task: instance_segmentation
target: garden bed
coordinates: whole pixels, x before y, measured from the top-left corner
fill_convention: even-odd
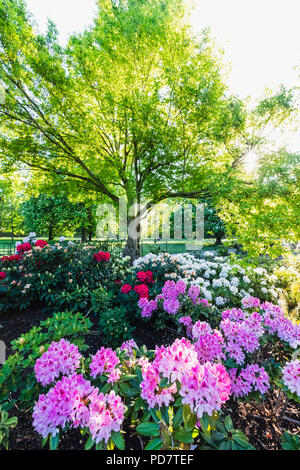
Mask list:
[[[250,403],[242,403],[231,398],[223,407],[224,414],[231,416],[234,426],[246,434],[251,444],[258,450],[281,450],[281,436],[285,430],[292,434],[299,432],[300,422],[300,407],[291,399],[282,404],[285,409],[283,418],[276,413],[276,405],[277,397],[272,393],[262,405]],[[34,309],[23,312],[16,311],[1,315],[0,320],[0,338],[8,345],[6,353],[11,355],[10,342],[32,327],[39,324],[41,319],[41,309]],[[10,432],[9,448],[17,450],[41,450],[41,438],[32,425],[32,414],[18,410],[14,410],[14,415],[18,417],[18,426]],[[173,342],[178,335],[168,329],[159,333],[149,325],[138,324],[133,336],[138,345],[145,344],[148,349],[154,349],[156,345],[168,345]],[[85,445],[79,430],[73,429],[61,438],[60,450],[81,450]],[[137,437],[135,431],[130,429],[130,424],[125,425],[127,450],[141,450],[146,443],[141,437]],[[94,354],[101,345],[101,335],[96,333],[87,334],[85,342],[88,346],[87,354]]]

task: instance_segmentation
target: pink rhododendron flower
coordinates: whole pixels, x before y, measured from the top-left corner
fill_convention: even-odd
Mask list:
[[[123,342],[120,348],[121,350],[125,350],[127,352],[128,356],[132,357],[133,355],[133,349],[138,349],[138,347],[134,339],[130,339],[130,340]]]
[[[284,313],[280,307],[271,303],[266,302],[261,305],[263,311],[264,319],[264,325],[267,327],[270,334],[276,334],[281,340],[286,342],[293,348],[297,348],[300,344],[300,324],[295,324],[290,320],[284,316]]]
[[[248,308],[259,308],[260,306],[260,299],[250,296],[242,299],[242,303],[243,307]]]
[[[158,305],[156,300],[148,300],[147,298],[143,297],[139,299],[138,304],[142,311],[141,312],[141,316],[145,318],[148,318],[152,316],[153,311],[157,310]]]
[[[89,416],[88,425],[93,441],[97,444],[103,440],[107,443],[111,436],[112,431],[119,432],[124,419],[125,407],[120,396],[116,395],[112,390],[109,394],[105,395],[101,393],[92,396],[89,408]]]
[[[68,422],[75,427],[80,425],[84,427],[87,425],[89,417],[88,409],[86,402],[89,397],[95,389],[91,385],[89,381],[87,381],[80,375],[75,374],[68,377],[62,377],[61,381],[57,382],[54,387],[50,389],[46,395],[41,394],[34,407],[33,414],[33,425],[36,431],[45,438],[51,433],[53,437],[59,432],[59,428],[64,428]]]
[[[109,348],[100,347],[102,348],[92,357],[92,361],[90,365],[91,375],[94,378],[99,375],[106,374],[111,374],[115,371],[115,367],[121,362],[117,356],[116,352]]]
[[[187,374],[183,375],[181,383],[181,388],[179,392],[182,397],[182,403],[190,405],[192,412],[196,413],[198,418],[202,417],[204,413],[211,415],[215,411],[219,410],[224,402],[228,400],[231,388],[229,376],[225,368],[222,364],[212,364],[208,362],[202,365],[198,363]]]
[[[229,374],[231,381],[232,393],[236,396],[245,396],[254,390],[258,391],[262,394],[266,393],[270,386],[269,381],[269,377],[264,368],[256,364],[246,365],[246,368],[242,369],[239,375],[237,377],[237,369],[234,368],[229,370]]]
[[[46,352],[36,361],[34,369],[37,381],[41,383],[44,387],[52,382],[62,374],[67,375],[73,374],[79,366],[80,364],[81,355],[78,350],[78,347],[68,341],[68,340],[62,339],[58,342],[52,342],[47,352]]]
[[[176,384],[172,384],[170,387],[164,388],[160,388],[159,386],[161,379],[158,369],[154,364],[148,364],[143,371],[143,380],[141,384],[141,396],[148,404],[150,409],[156,406],[160,407],[163,405],[168,406],[174,399],[174,395],[177,390]]]
[[[300,398],[300,361],[298,359],[288,362],[282,369],[283,381],[284,383],[292,393],[296,393]]]
[[[153,363],[162,376],[168,378],[170,382],[174,382],[177,380],[181,381],[184,374],[198,363],[196,350],[189,340],[182,338],[180,339],[176,339],[174,343],[166,348],[166,346],[156,347],[155,356]]]

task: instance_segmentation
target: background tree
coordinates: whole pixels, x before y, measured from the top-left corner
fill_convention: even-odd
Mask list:
[[[41,193],[38,197],[32,197],[28,200],[22,203],[20,210],[24,218],[24,225],[27,232],[34,231],[40,236],[45,236],[51,241],[56,237],[62,235],[73,235],[77,228],[85,231],[84,242],[87,237],[87,233],[93,231],[93,221],[89,220],[89,215],[84,205],[80,203],[73,203],[63,196],[49,196]]]
[[[94,191],[117,205],[119,196],[126,195],[129,205],[133,203],[143,204],[143,209],[136,212],[139,217],[153,204],[168,198],[183,198],[217,197],[232,188],[236,179],[243,186],[239,168],[248,151],[264,143],[263,131],[269,126],[283,122],[291,112],[291,94],[282,89],[275,97],[266,97],[253,112],[248,113],[246,106],[237,98],[229,96],[221,72],[220,54],[215,48],[206,31],[199,36],[194,35],[189,25],[184,0],[98,0],[99,11],[93,27],[81,35],[73,36],[66,48],[59,47],[55,26],[49,22],[48,32],[44,36],[38,35],[33,30],[30,16],[21,0],[0,0],[0,78],[6,88],[6,103],[0,106],[0,123],[1,127],[0,156],[11,169],[22,165],[40,172],[63,176],[77,182],[77,193]],[[139,241],[129,238],[125,250],[133,258],[139,254]]]

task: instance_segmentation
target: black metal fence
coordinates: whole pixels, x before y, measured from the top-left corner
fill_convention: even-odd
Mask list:
[[[0,243],[0,255],[3,256],[8,256],[14,253],[15,251],[15,244],[11,242],[3,242],[5,243]]]

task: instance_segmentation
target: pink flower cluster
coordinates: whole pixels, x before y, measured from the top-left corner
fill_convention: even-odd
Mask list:
[[[263,310],[264,321],[264,325],[268,328],[270,334],[276,334],[281,340],[286,342],[293,348],[297,348],[300,344],[300,324],[293,324],[292,321],[285,317],[284,313],[280,307],[268,302],[266,302],[261,305],[261,309]]]
[[[139,302],[139,305],[142,310],[141,315],[144,317],[151,317],[153,311],[157,309],[157,301],[162,299],[163,303],[163,309],[170,315],[176,315],[180,309],[181,305],[179,297],[185,294],[186,290],[186,284],[182,279],[177,282],[168,280],[165,283],[162,289],[162,293],[156,296],[156,297],[152,304],[148,304],[147,302]],[[208,306],[208,300],[199,298],[200,290],[198,286],[191,286],[188,291],[187,295],[192,301],[196,305],[203,304],[204,306]]]
[[[161,378],[159,373],[159,369],[156,364],[152,364],[149,362],[145,362],[142,367],[143,371],[143,380],[141,384],[141,396],[148,404],[150,409],[156,406],[161,407],[162,405],[169,406],[170,402],[174,401],[174,395],[177,391],[176,384],[173,384],[169,387],[161,388],[160,386]]]
[[[292,393],[296,393],[300,398],[300,360],[299,362],[298,358],[287,363],[286,364],[282,369],[283,381],[284,383]]]
[[[144,298],[140,298],[138,302],[138,305],[141,309],[141,316],[145,318],[147,318],[151,317],[153,312],[156,310],[157,310],[158,305],[156,300],[148,300],[147,298],[143,297]]]
[[[121,374],[121,370],[115,367],[121,362],[117,356],[116,352],[109,348],[100,347],[102,348],[92,357],[92,361],[90,365],[91,377],[95,378],[99,375],[108,374],[109,377],[108,380],[109,383],[114,383],[119,379]]]
[[[213,331],[209,324],[205,322],[198,321],[192,328],[192,335],[194,340],[197,340],[194,344],[195,350],[196,350],[199,362],[202,364],[208,361],[214,362],[215,361],[220,361],[225,358],[225,356],[222,349],[224,345],[224,340],[221,333],[215,329]]]
[[[221,363],[213,364],[207,361],[204,365],[198,364],[190,370],[182,377],[181,388],[179,392],[182,397],[182,403],[190,405],[192,412],[196,413],[199,420],[206,412],[209,416],[216,410],[220,410],[223,403],[228,400],[231,388],[230,379],[225,367]]]
[[[214,410],[218,410],[225,401],[229,398],[230,390],[230,380],[228,375],[224,366],[220,364],[211,364],[209,361],[202,365],[199,363],[196,350],[189,340],[183,339],[177,339],[170,347],[156,347],[154,363],[145,362],[142,366],[143,380],[141,386],[142,391],[141,395],[147,402],[150,408],[164,404],[167,406],[174,400],[174,395],[177,391],[177,384],[180,384],[179,394],[183,397],[183,403],[190,405],[192,409],[200,419],[205,411],[211,415]],[[160,387],[162,377],[168,379],[167,387]]]
[[[54,437],[59,431],[59,427],[64,428],[67,423],[71,426],[75,428],[79,426],[90,430],[94,442],[98,443],[103,440],[107,442],[111,436],[111,432],[120,430],[124,417],[125,408],[120,397],[115,395],[114,390],[107,395],[102,394],[80,375],[73,375],[68,377],[64,377],[45,395],[40,395],[38,402],[35,405],[33,413],[33,425],[37,432],[45,438],[50,434]]]
[[[260,299],[250,296],[242,299],[242,304],[244,308],[259,308],[260,306]]]
[[[121,350],[125,350],[127,352],[128,356],[132,357],[133,355],[133,349],[138,349],[138,347],[136,343],[133,339],[130,339],[130,340],[123,342],[120,348]]]
[[[86,404],[89,400],[90,395],[95,391],[94,387],[80,375],[73,374],[67,377],[62,377],[61,381],[58,381],[53,388],[51,388],[47,394],[41,394],[34,408],[33,415],[33,425],[37,432],[45,438],[50,434],[54,437],[58,432],[60,427],[63,429],[68,421],[76,428],[78,425],[87,426],[88,420],[88,408]]]
[[[94,254],[93,257],[94,260],[98,262],[104,261],[108,261],[110,258],[110,253],[106,252],[99,251],[99,252]]]
[[[69,375],[74,373],[80,364],[81,355],[78,350],[78,347],[68,341],[69,340],[62,339],[58,342],[52,342],[47,352],[46,352],[36,361],[34,369],[37,381],[41,383],[44,387],[49,384],[59,377],[60,374],[65,375]]]
[[[120,396],[116,395],[112,390],[109,394],[105,395],[101,393],[93,396],[89,408],[89,418],[88,425],[93,441],[97,444],[103,440],[107,443],[111,435],[112,431],[119,432],[124,419],[125,407]]]
[[[229,374],[231,381],[231,390],[233,395],[238,396],[243,396],[247,395],[254,390],[259,391],[262,395],[268,390],[270,386],[269,381],[269,377],[264,368],[256,364],[246,365],[246,368],[242,369],[239,375],[237,377],[237,369],[234,368],[229,370]]]
[[[178,321],[179,323],[184,325],[186,328],[186,333],[188,337],[191,337],[192,335],[192,329],[193,325],[192,320],[190,316],[186,316],[184,317],[180,317]]]
[[[263,335],[264,331],[262,324],[262,318],[259,313],[255,312],[246,317],[242,310],[232,309],[233,310],[228,310],[222,313],[222,320],[220,324],[220,329],[222,330],[225,341],[225,350],[229,357],[235,360],[237,364],[242,364],[245,359],[245,353],[252,353],[258,349],[259,349],[259,338]]]

